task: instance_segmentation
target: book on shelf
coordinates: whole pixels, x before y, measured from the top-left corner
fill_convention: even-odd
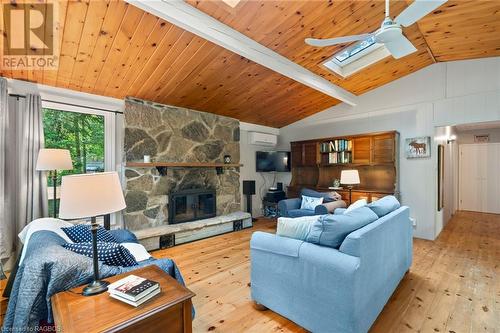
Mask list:
[[[150,280],[134,275],[130,275],[113,283],[108,286],[108,292],[111,297],[121,300],[131,305],[138,306],[160,292],[160,287],[158,282]]]
[[[346,151],[351,151],[352,149],[352,142],[351,140],[341,139],[338,139],[327,142],[324,142],[320,144],[320,152],[324,153],[328,153]]]
[[[332,152],[328,154],[328,164],[344,164],[351,163],[352,161],[352,153],[349,151],[341,151],[339,152]]]

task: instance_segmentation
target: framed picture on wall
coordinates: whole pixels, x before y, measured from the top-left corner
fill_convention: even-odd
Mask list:
[[[405,154],[408,159],[417,158],[426,158],[430,157],[430,147],[431,139],[429,136],[424,137],[407,138],[405,141]]]
[[[444,145],[440,144],[441,145],[438,145],[438,196],[438,211],[440,211],[444,206]]]

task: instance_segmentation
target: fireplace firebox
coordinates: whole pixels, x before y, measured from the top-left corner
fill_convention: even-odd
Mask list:
[[[212,189],[189,189],[191,190],[186,190],[174,192],[169,195],[169,213],[168,220],[169,224],[175,224],[214,217],[216,216],[216,192]]]

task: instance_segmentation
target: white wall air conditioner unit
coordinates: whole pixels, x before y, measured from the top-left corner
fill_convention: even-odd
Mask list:
[[[253,145],[268,146],[276,146],[278,138],[277,135],[265,133],[257,132],[250,132],[248,133],[249,139],[249,143]]]

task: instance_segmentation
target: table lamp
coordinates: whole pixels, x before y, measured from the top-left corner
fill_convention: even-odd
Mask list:
[[[349,204],[351,204],[352,200],[352,191],[353,185],[361,184],[360,183],[360,182],[358,170],[354,169],[355,170],[342,170],[341,172],[341,176],[340,183],[346,185],[348,185],[347,186],[349,190]]]
[[[57,217],[57,197],[56,193],[57,183],[57,170],[72,170],[73,168],[72,162],[69,150],[63,149],[40,149],[38,155],[36,167],[36,171],[49,171],[49,175],[52,179],[53,187],[53,217]]]
[[[66,219],[72,219],[91,218],[91,225],[93,248],[93,258],[94,280],[83,289],[83,296],[89,296],[98,294],[107,290],[107,286],[109,282],[99,280],[97,245],[97,236],[98,224],[95,217],[116,212],[125,208],[126,206],[119,178],[117,172],[104,172],[99,173],[72,175],[62,177],[60,204],[60,212],[59,217]]]

